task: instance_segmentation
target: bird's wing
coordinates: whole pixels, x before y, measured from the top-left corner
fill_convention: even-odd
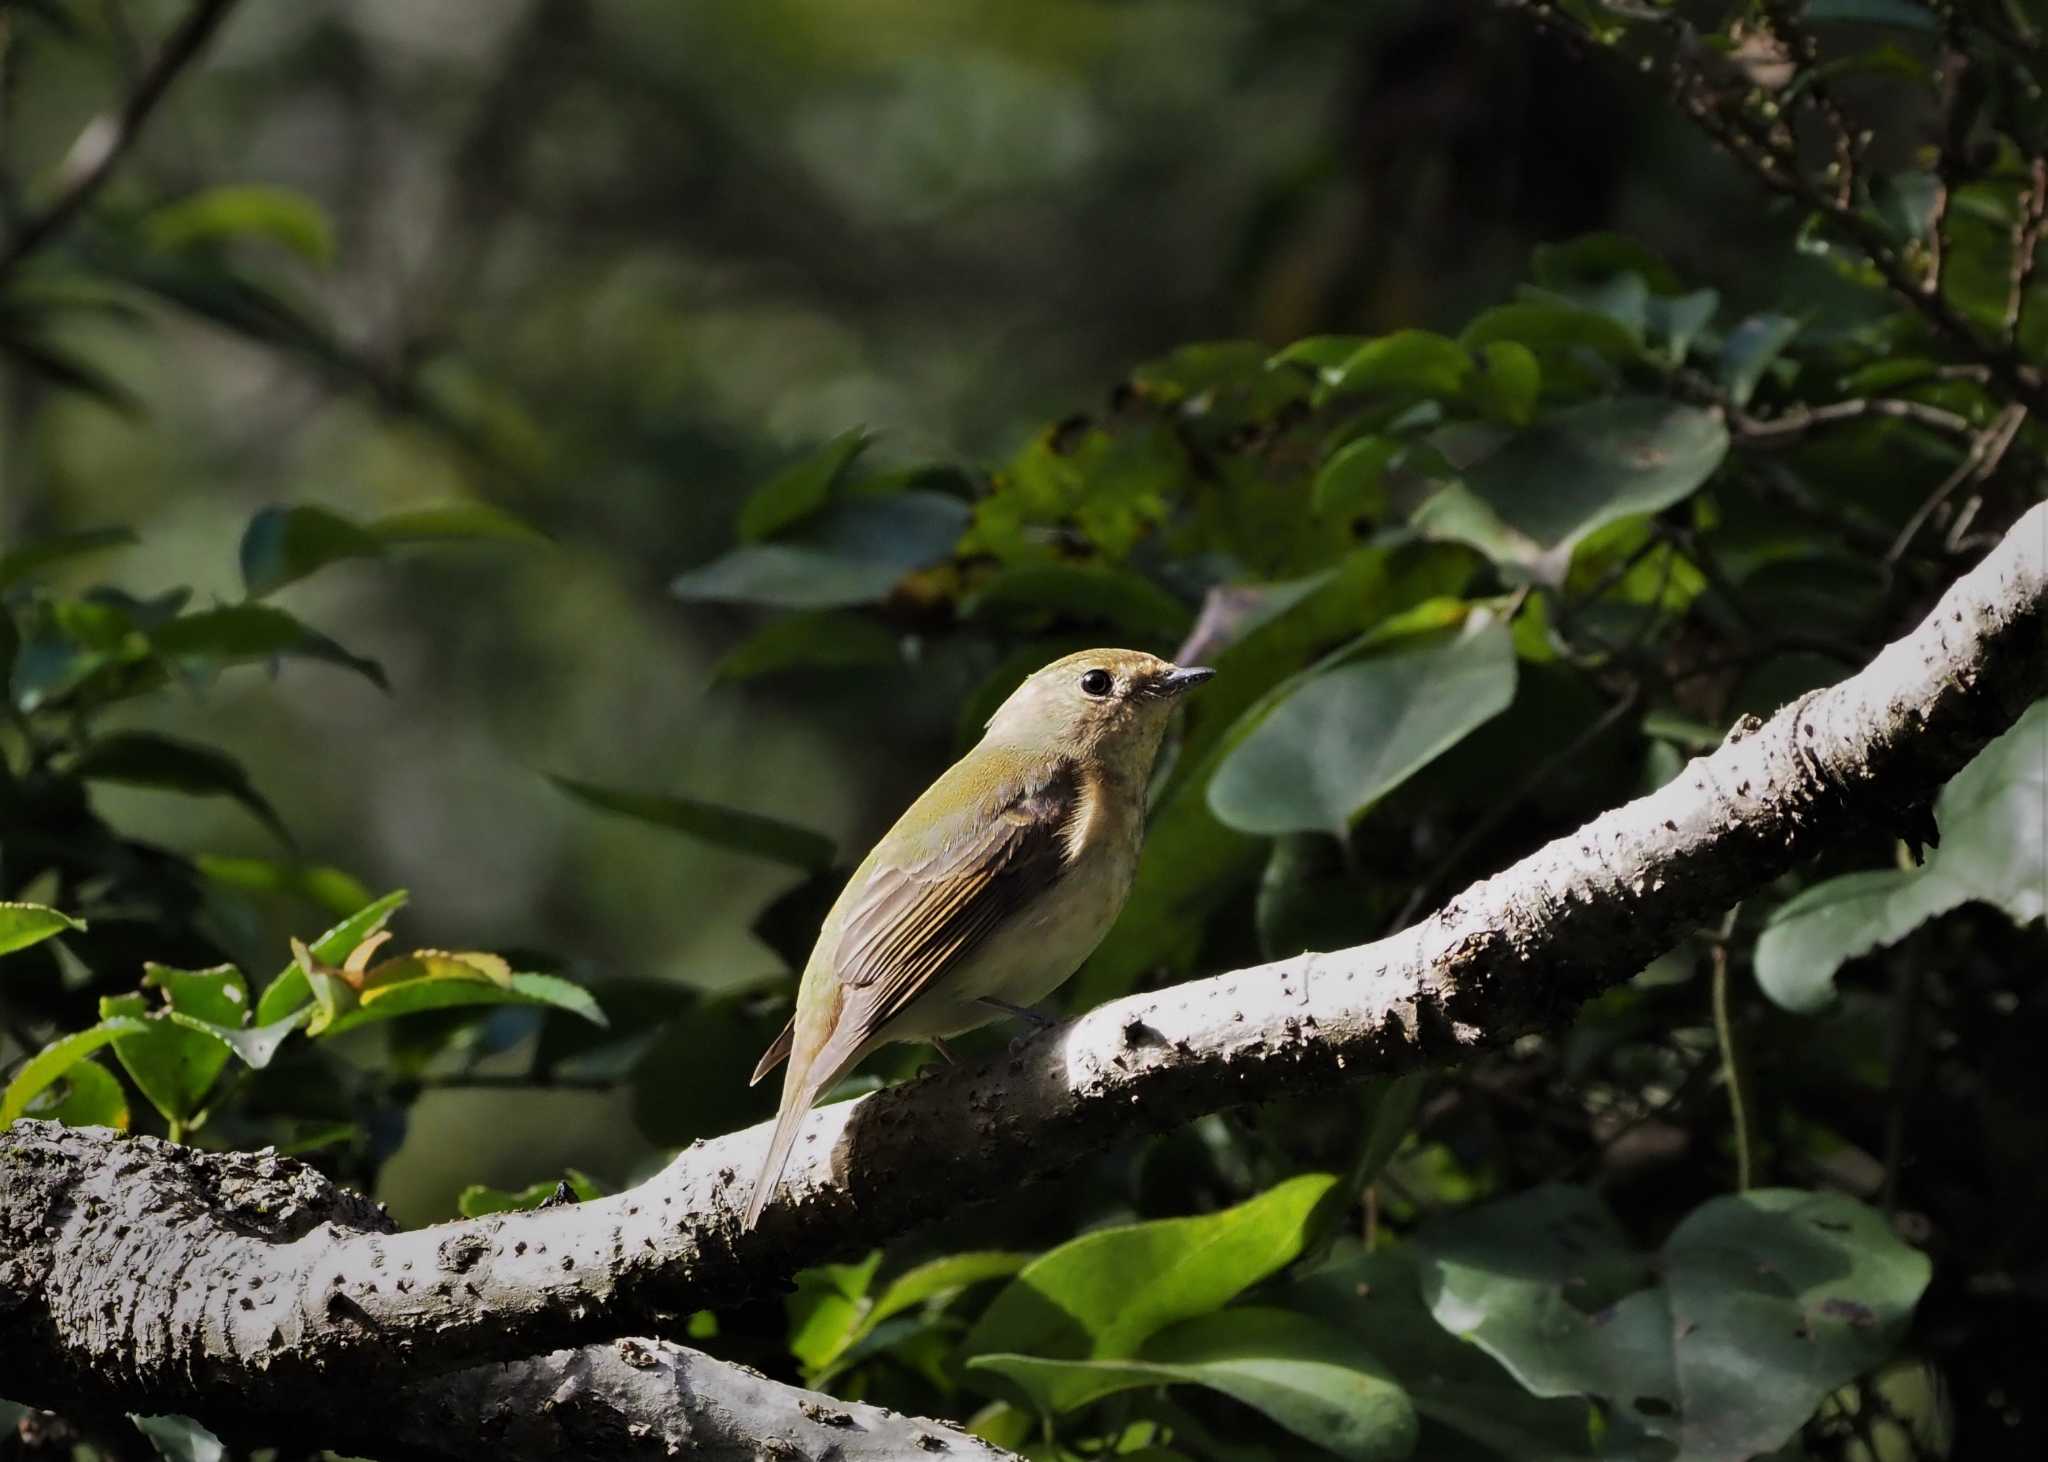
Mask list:
[[[1084,823],[1088,787],[1069,765],[997,790],[961,832],[921,857],[874,868],[842,924],[831,962],[844,988],[834,1043],[853,1050],[866,1043],[934,981],[972,952],[994,929],[1056,882],[1072,859],[1071,831]]]

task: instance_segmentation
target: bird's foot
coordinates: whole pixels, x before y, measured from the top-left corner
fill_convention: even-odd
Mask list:
[[[978,998],[978,1002],[1013,1017],[1026,1021],[1037,1030],[1048,1029],[1058,1022],[1036,1010],[996,998],[983,996]]]
[[[939,1073],[958,1064],[958,1060],[943,1040],[935,1036],[929,1038],[928,1042],[942,1060],[926,1063],[920,1067],[917,1074],[919,1078]]]

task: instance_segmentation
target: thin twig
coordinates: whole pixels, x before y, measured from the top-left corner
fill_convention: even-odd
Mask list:
[[[1736,1156],[1736,1192],[1747,1192],[1753,1184],[1753,1159],[1749,1114],[1741,1076],[1729,1007],[1729,940],[1741,907],[1739,903],[1730,909],[1721,926],[1722,938],[1710,947],[1713,1019],[1730,1105]]]
[[[1993,422],[1975,438],[1962,460],[1950,474],[1940,482],[1909,518],[1885,553],[1883,561],[1886,566],[1894,565],[1902,559],[1928,519],[1952,493],[1966,482],[1983,480],[1994,474],[2027,416],[2027,407],[2014,403],[2007,406]]]
[[[1873,416],[1889,417],[1908,421],[1948,435],[1967,436],[1976,431],[1968,419],[1959,413],[1925,403],[1897,398],[1853,398],[1816,407],[1795,404],[1770,417],[1755,417],[1731,406],[1728,413],[1730,425],[1739,443],[1767,446],[1778,445],[1774,438],[1798,436],[1818,426]]]
[[[2036,157],[2031,160],[2029,181],[2020,194],[2013,230],[2013,248],[2008,293],[2002,320],[2002,334],[2009,347],[2017,345],[2027,291],[2036,268],[2036,257],[2044,220],[2048,215],[2048,159]]]
[[[0,277],[5,275],[67,227],[95,196],[119,162],[139,138],[142,129],[178,74],[195,59],[237,0],[197,0],[192,9],[166,41],[117,112],[98,115],[80,132],[67,157],[57,195],[42,211],[28,218],[0,252]]]

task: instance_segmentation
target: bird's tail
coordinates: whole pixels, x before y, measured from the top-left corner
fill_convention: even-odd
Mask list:
[[[742,1228],[752,1230],[767,1200],[779,1183],[787,1164],[799,1129],[810,1108],[810,1093],[792,1078],[786,1085],[767,1155],[749,1199]]]

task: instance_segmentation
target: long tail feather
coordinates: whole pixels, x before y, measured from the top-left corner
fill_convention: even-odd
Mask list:
[[[749,1081],[750,1086],[758,1084],[765,1076],[791,1054],[795,1024],[795,1019],[793,1015],[762,1056]]]
[[[743,1223],[743,1229],[752,1230],[769,1197],[779,1184],[788,1162],[799,1129],[810,1108],[810,1092],[792,1088],[797,1084],[793,1082],[786,1086],[767,1156],[749,1199]]]

